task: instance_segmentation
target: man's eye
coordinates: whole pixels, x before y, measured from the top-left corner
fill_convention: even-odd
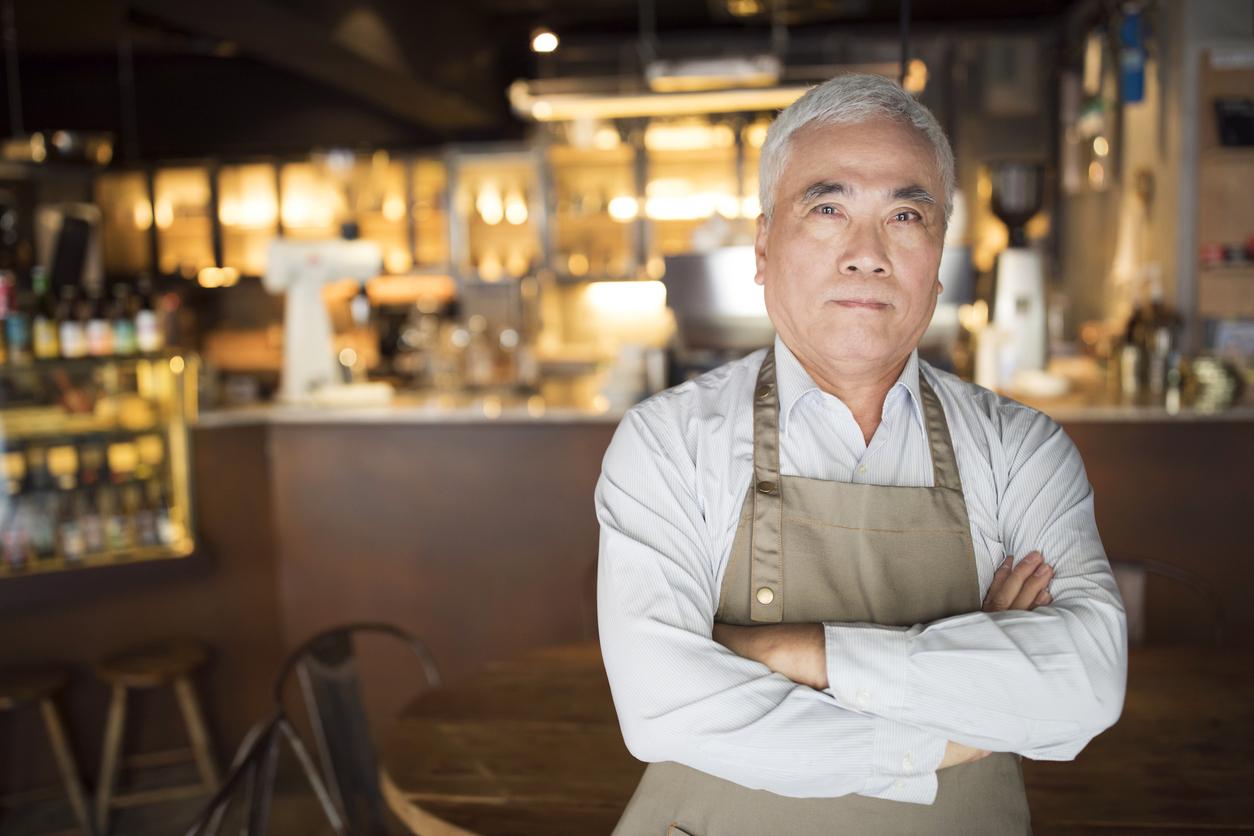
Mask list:
[[[900,222],[911,222],[921,219],[921,215],[917,212],[913,210],[903,210],[894,214],[893,219]]]
[[[835,206],[828,204],[824,204],[817,207],[814,211],[820,214],[829,215],[833,215],[837,214],[837,210]]]

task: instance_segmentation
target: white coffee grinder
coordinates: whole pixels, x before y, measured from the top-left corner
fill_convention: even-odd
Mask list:
[[[337,239],[319,240],[298,240],[275,238],[269,246],[263,282],[270,293],[286,293],[283,356],[280,398],[283,402],[301,404],[334,403],[379,399],[379,386],[391,391],[383,384],[344,384],[334,352],[330,319],[322,293],[324,284],[348,278],[365,281],[379,275],[383,266],[379,245],[369,241]]]
[[[1043,169],[1039,163],[1014,161],[991,164],[992,210],[1008,227],[1010,245],[997,256],[993,317],[993,325],[999,335],[998,384],[1007,387],[1019,373],[1044,370],[1047,358],[1047,315],[1043,264],[1039,254],[1028,246],[1025,225],[1041,208],[1043,197]]]

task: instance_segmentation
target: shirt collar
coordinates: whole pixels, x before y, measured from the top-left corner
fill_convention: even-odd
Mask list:
[[[802,398],[822,391],[777,333],[775,340],[776,371],[780,410],[780,432],[786,434],[789,417],[793,409]],[[921,429],[927,430],[923,416],[920,389],[920,363],[917,350],[912,351],[900,375],[886,398],[882,415],[887,416],[896,401],[905,398]]]

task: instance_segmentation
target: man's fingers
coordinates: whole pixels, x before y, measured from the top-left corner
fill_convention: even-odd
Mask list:
[[[1033,604],[1033,607],[1044,606],[1052,602],[1052,595],[1046,590],[1042,590],[1038,595]]]
[[[1039,594],[1046,589],[1052,577],[1053,571],[1052,567],[1042,559],[1027,575],[1024,579],[1020,590],[1011,606],[1011,609],[1030,610]]]
[[[1013,556],[1007,556],[996,570],[983,603],[983,608],[986,612],[1006,608],[998,605],[998,596],[1002,595],[1005,582],[1010,575],[1013,562]]]
[[[1035,574],[1042,566],[1048,567],[1039,552],[1031,552],[1010,569],[1009,565],[1013,558],[1008,558],[996,572],[983,606],[984,611],[1004,611],[1010,609],[1030,609],[1036,597],[1047,585],[1052,576],[1052,568],[1048,568],[1039,575]]]

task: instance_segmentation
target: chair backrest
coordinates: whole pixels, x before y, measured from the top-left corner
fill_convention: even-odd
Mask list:
[[[307,640],[290,655],[281,668],[275,686],[276,701],[282,702],[284,689],[292,671],[297,672],[306,708],[314,731],[326,786],[350,833],[357,834],[376,834],[388,832],[378,781],[378,766],[362,696],[361,681],[353,639],[363,633],[391,636],[406,644],[418,659],[430,686],[439,686],[439,672],[427,647],[415,637],[390,624],[368,622],[341,625],[322,632]]]
[[[1204,604],[1210,617],[1210,627],[1214,643],[1218,647],[1223,645],[1226,620],[1222,605],[1209,584],[1194,572],[1169,563],[1146,558],[1127,556],[1111,557],[1110,561],[1113,573],[1123,599],[1127,616],[1129,645],[1145,644],[1147,632],[1147,609],[1146,582],[1149,576],[1167,579],[1193,591]]]

